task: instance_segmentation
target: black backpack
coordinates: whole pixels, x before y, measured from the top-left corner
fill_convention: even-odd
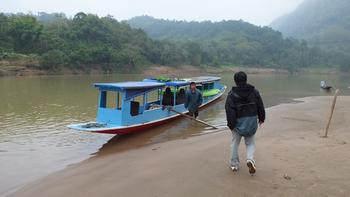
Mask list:
[[[233,92],[232,91],[232,96],[236,97],[236,100],[237,98],[239,102],[240,103],[236,104],[237,108],[236,113],[237,120],[235,129],[238,134],[245,137],[249,137],[253,136],[256,132],[258,127],[257,108],[257,107],[254,90],[246,99]]]
[[[236,102],[236,108],[237,106],[236,113],[236,117],[239,118],[244,117],[257,115],[257,107],[255,91],[252,91],[247,98],[244,98],[240,96],[236,93],[235,92],[231,92],[231,95],[239,102]]]

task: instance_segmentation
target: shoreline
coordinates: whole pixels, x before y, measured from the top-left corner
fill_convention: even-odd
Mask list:
[[[297,195],[318,196],[346,196],[350,190],[347,186],[350,182],[350,175],[342,173],[349,171],[350,162],[343,159],[350,156],[348,151],[350,140],[350,134],[346,131],[350,124],[344,120],[350,118],[350,111],[343,107],[350,105],[350,96],[340,96],[328,139],[319,138],[323,133],[325,121],[329,110],[331,97],[308,97],[294,100],[303,102],[282,104],[267,108],[268,118],[265,124],[257,133],[257,151],[256,156],[258,171],[254,178],[249,175],[244,164],[239,174],[233,174],[228,167],[230,136],[228,131],[207,134],[186,139],[164,142],[109,155],[96,156],[36,181],[21,188],[9,196],[60,196],[64,194],[70,196],[109,196],[116,194],[123,196],[250,196],[293,196]],[[240,150],[241,159],[244,161],[245,148],[242,142]],[[285,174],[292,180],[284,179]]]
[[[162,75],[170,77],[175,77],[189,73],[194,74],[203,74],[207,73],[214,74],[219,74],[227,72],[234,72],[243,71],[249,74],[280,74],[284,75],[297,74],[338,74],[343,73],[338,70],[333,68],[329,68],[325,69],[318,68],[300,69],[296,73],[292,73],[286,69],[270,68],[247,67],[241,66],[222,66],[218,67],[206,66],[199,66],[199,67],[187,65],[175,66],[170,66],[154,65],[145,68],[135,72],[135,74],[142,74],[151,76],[158,75]],[[106,71],[99,68],[92,68],[88,70],[81,70],[67,69],[67,68],[57,71],[49,71],[40,69],[34,64],[13,66],[7,65],[0,66],[0,77],[5,77],[14,76],[18,77],[27,76],[54,76],[71,75],[75,76],[84,75],[89,75],[116,74],[119,72]],[[119,74],[126,73],[128,71],[123,71]]]

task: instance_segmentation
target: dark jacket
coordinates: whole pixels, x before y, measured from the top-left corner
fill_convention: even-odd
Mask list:
[[[253,116],[257,116],[260,122],[265,122],[265,111],[263,102],[258,90],[255,89],[255,87],[249,84],[244,84],[244,85],[232,88],[227,97],[225,106],[227,121],[227,126],[232,130],[235,128],[238,118]]]
[[[188,90],[186,93],[185,108],[187,108],[190,112],[194,112],[198,110],[198,108],[202,103],[203,102],[202,95],[200,91],[196,89],[196,91],[192,92],[194,91]]]
[[[169,89],[167,88],[164,93],[163,96],[162,105],[165,105],[170,106],[174,105],[174,95],[172,91],[171,91],[169,87]]]

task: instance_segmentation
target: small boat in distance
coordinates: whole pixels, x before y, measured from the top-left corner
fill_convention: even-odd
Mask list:
[[[190,82],[196,82],[198,89],[202,92],[203,98],[203,103],[200,108],[205,106],[220,98],[227,88],[220,83],[221,77],[203,76],[200,77],[195,77],[182,80],[171,80],[145,79],[142,81],[138,81],[111,83],[95,83],[94,86],[99,89],[99,95],[96,121],[92,122],[67,125],[72,129],[99,133],[118,134],[126,134],[136,132],[140,132],[152,127],[159,126],[182,115],[174,112],[188,113],[188,110],[184,107],[185,97],[185,92],[189,87]],[[163,106],[171,107],[175,111],[167,110]]]
[[[321,81],[320,84],[321,89],[328,90],[329,90],[333,87],[328,85],[327,85],[326,81]]]

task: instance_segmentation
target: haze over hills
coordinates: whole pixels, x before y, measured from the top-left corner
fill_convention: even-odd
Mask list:
[[[236,36],[245,34],[250,37],[259,35],[263,36],[269,33],[273,34],[276,36],[282,35],[279,32],[275,31],[268,27],[260,27],[249,23],[242,20],[224,20],[220,22],[205,21],[203,22],[191,21],[158,19],[151,16],[144,15],[146,16],[140,16],[134,17],[127,21],[130,26],[134,28],[140,28],[146,32],[151,38],[156,39],[163,40],[161,39],[180,40],[185,39],[189,40],[214,39],[219,39],[234,34]]]
[[[306,39],[312,46],[318,46],[328,50],[335,50],[341,52],[350,52],[350,0],[304,0],[304,2],[293,12],[277,19],[270,25],[275,29],[282,32],[286,36],[291,36],[300,39]]]
[[[144,15],[146,16],[140,16],[134,17],[127,21],[133,28],[140,28],[144,30],[149,36],[155,39],[169,39],[173,40],[184,39],[194,40],[203,39],[214,39],[228,34],[235,33],[246,33],[255,34],[259,31],[268,31],[269,27],[264,29],[257,26],[251,24],[242,20],[232,20],[217,22],[208,21],[200,22],[194,21],[172,20],[158,19],[150,16]]]
[[[292,69],[316,66],[328,66],[341,65],[346,68],[344,61],[339,61],[344,59],[343,54],[333,53],[326,53],[314,47],[309,47],[307,42],[291,38],[284,38],[280,32],[268,27],[260,27],[240,20],[238,21],[232,20],[217,22],[206,21],[204,22],[167,20],[154,18],[149,16],[139,16],[126,21],[134,28],[140,28],[146,32],[151,38],[159,40],[167,40],[179,42],[189,41],[197,43],[202,51],[202,61],[213,63],[220,59],[220,63],[243,65],[248,65],[278,67],[282,67]]]

